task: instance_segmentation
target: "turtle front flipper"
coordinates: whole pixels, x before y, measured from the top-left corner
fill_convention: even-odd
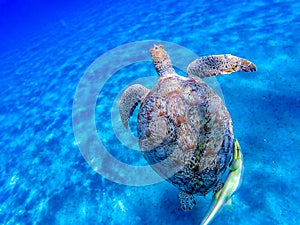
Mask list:
[[[220,74],[229,74],[233,72],[245,71],[246,72],[253,72],[257,70],[256,66],[251,62],[246,59],[241,58],[230,54],[224,54],[222,55],[214,55],[201,57],[197,59],[190,63],[187,70],[188,76],[188,77],[192,77],[194,76],[202,78],[207,77],[214,76]]]
[[[139,84],[134,84],[127,88],[122,95],[119,105],[120,114],[123,125],[127,128],[128,126],[128,121],[130,117],[134,111],[139,102],[141,102],[144,98],[149,92],[149,89]]]
[[[185,211],[189,211],[189,210],[193,209],[196,204],[196,201],[193,195],[191,194],[189,194],[180,190],[179,195],[179,199],[181,208]]]

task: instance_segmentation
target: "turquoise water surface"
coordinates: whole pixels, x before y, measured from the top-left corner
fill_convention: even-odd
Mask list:
[[[189,212],[182,211],[178,203],[178,190],[166,181],[146,186],[134,186],[116,183],[96,173],[83,157],[78,147],[78,141],[74,136],[72,121],[72,108],[77,86],[85,72],[96,59],[114,48],[132,42],[148,40],[160,40],[179,45],[199,55],[230,53],[249,59],[258,66],[257,73],[237,73],[217,78],[234,123],[235,135],[239,140],[244,156],[244,172],[242,185],[233,198],[232,207],[226,207],[215,219],[212,224],[231,224],[250,225],[257,224],[288,225],[299,224],[300,218],[300,125],[300,56],[300,2],[295,0],[279,1],[256,0],[252,1],[177,1],[173,0],[161,1],[110,1],[106,0],[66,1],[62,4],[58,1],[1,1],[0,3],[0,104],[0,224],[57,224],[61,225],[76,224],[129,224],[133,225],[142,224],[198,224],[205,215],[210,203],[211,196],[197,198],[197,207]],[[132,147],[124,145],[117,136],[112,123],[111,114],[114,110],[114,102],[122,90],[137,79],[157,75],[150,61],[125,66],[108,79],[98,96],[94,112],[98,135],[106,149],[116,158],[131,165],[147,165],[142,155]],[[121,63],[128,51],[120,51],[103,63],[109,68]],[[97,165],[108,171],[114,171],[112,163]],[[140,51],[149,60],[148,46]],[[130,123],[134,134],[135,119]],[[85,118],[80,118],[81,123],[85,124]]]

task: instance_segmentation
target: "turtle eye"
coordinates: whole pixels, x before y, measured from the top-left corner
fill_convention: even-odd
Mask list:
[[[154,45],[154,50],[158,50],[160,46],[161,45]]]

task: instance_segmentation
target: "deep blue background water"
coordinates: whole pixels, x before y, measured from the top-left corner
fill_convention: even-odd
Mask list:
[[[198,207],[191,212],[183,212],[178,204],[177,190],[167,182],[141,187],[132,187],[114,183],[100,176],[86,163],[77,147],[72,128],[72,104],[77,85],[84,72],[95,59],[111,49],[127,42],[151,39],[173,42],[190,49],[200,55],[231,53],[247,58],[256,63],[259,72],[251,74],[240,73],[218,77],[227,105],[234,122],[235,134],[238,138],[244,154],[245,168],[242,187],[234,197],[231,209],[226,209],[215,219],[213,224],[299,224],[300,214],[299,180],[300,176],[300,96],[299,79],[300,21],[300,5],[299,1],[187,1],[178,2],[174,0],[141,2],[137,1],[63,1],[18,1],[0,0],[0,113],[0,224],[196,224],[205,214],[211,199],[198,198]],[[111,128],[110,111],[114,97],[135,78],[156,74],[150,62],[127,68],[117,73],[118,79],[109,81],[104,91],[106,95],[99,95],[96,111],[99,134],[113,154],[124,161],[144,163],[142,156],[129,154],[130,150],[117,141]]]

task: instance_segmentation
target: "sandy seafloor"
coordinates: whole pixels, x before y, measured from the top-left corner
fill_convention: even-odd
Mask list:
[[[115,183],[99,175],[86,163],[79,150],[72,130],[72,106],[76,88],[85,71],[91,63],[104,53],[120,45],[135,41],[150,40],[161,40],[175,43],[191,50],[199,55],[230,53],[244,57],[254,62],[259,69],[255,74],[237,73],[217,78],[234,123],[235,134],[242,147],[245,167],[242,186],[233,198],[233,204],[222,211],[211,224],[228,224],[251,225],[255,224],[286,225],[299,224],[300,218],[300,125],[300,63],[299,59],[300,43],[300,2],[295,0],[287,1],[182,1],[87,1],[68,2],[63,5],[55,2],[48,8],[46,1],[32,10],[23,3],[22,18],[16,19],[18,8],[7,8],[4,1],[0,2],[1,10],[8,10],[1,16],[0,59],[0,175],[0,224],[57,224],[61,225],[76,224],[132,224],[196,224],[203,218],[210,203],[210,198],[197,197],[197,207],[190,212],[183,212],[179,206],[176,188],[166,182],[140,187],[128,186]],[[140,153],[124,146],[115,136],[111,123],[111,110],[113,102],[122,89],[136,79],[156,74],[150,61],[127,67],[119,71],[108,80],[98,98],[95,111],[98,134],[106,148],[119,160],[134,165],[147,165]],[[136,126],[133,118],[131,125]],[[107,60],[112,65],[116,62]]]

